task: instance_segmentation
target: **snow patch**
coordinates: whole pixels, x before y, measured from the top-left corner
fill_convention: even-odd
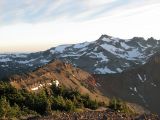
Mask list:
[[[141,76],[139,75],[141,74],[137,74],[139,79],[143,82],[143,80]]]
[[[139,43],[137,44],[142,48],[148,48],[144,46]]]
[[[135,87],[134,86],[134,91],[137,92],[137,88]]]
[[[51,60],[41,59],[43,60],[40,60],[41,63],[47,63]]]
[[[53,83],[52,83],[39,84],[39,85],[30,89],[33,91],[39,90],[38,89],[43,87],[46,86],[52,86],[50,85],[55,84],[57,88],[59,85],[59,81],[58,80],[54,80]]]
[[[157,85],[156,84],[152,82],[151,85],[155,87],[157,87]]]
[[[132,88],[134,87],[129,87],[129,89],[135,92],[138,92],[136,87]]]
[[[126,56],[128,60],[137,60],[134,58],[140,58],[141,56],[141,54],[138,50],[138,48],[134,49],[133,49],[129,51],[127,51],[127,56]]]
[[[26,54],[15,54],[15,57],[24,58],[28,57],[27,56]]]
[[[98,63],[94,64],[95,68],[98,64],[96,64]]]
[[[8,67],[8,65],[1,65],[1,67]]]
[[[111,39],[117,42],[119,42],[120,39],[115,37],[111,37]]]
[[[99,45],[106,50],[111,52],[115,54],[118,54],[114,52],[119,51],[121,51],[121,52],[125,51],[119,48],[116,48],[115,46],[107,44],[101,44],[103,45]]]
[[[86,51],[87,49],[87,47],[85,47],[81,49],[80,48],[79,52]]]
[[[80,54],[74,53],[63,55],[60,57],[73,57],[73,56],[78,57],[82,56],[83,55],[87,53],[85,52],[84,52]],[[76,58],[74,58],[74,59],[75,59]]]
[[[55,48],[55,52],[62,53],[63,53],[66,48],[72,45],[61,45]],[[51,51],[50,50],[50,52],[51,52]],[[52,50],[52,52],[53,52],[53,51]]]
[[[137,74],[138,77],[141,82],[145,82],[147,78],[146,79],[146,75],[144,75],[144,80],[140,74]]]
[[[40,89],[38,88],[40,87],[35,87],[30,89],[33,91]]]
[[[86,55],[91,55],[88,57],[93,58],[98,58],[103,59],[99,62],[108,62],[110,60],[106,57],[108,56],[103,55],[103,52],[96,53],[92,52],[91,52]]]
[[[119,72],[120,72],[124,71],[120,68],[115,69]]]
[[[83,48],[89,45],[91,43],[88,42],[86,42],[84,43],[75,44],[74,47],[76,49],[78,49]]]
[[[102,74],[111,73],[115,73],[117,72],[113,71],[106,67],[102,68],[96,68],[95,70],[96,72],[100,72]]]
[[[125,43],[123,42],[119,43],[121,44],[121,47],[125,48],[123,49],[127,49],[132,48]]]
[[[31,59],[29,60],[19,61],[15,61],[20,64],[25,64],[35,61],[37,59]]]
[[[133,88],[131,87],[128,88],[131,90],[133,90]]]
[[[146,75],[144,75],[144,81],[148,80],[147,79]]]
[[[97,51],[98,48],[97,47],[92,51]]]
[[[115,46],[107,44],[104,44],[100,45],[102,48],[110,52],[115,55],[119,56],[123,58],[125,58],[124,53],[125,51],[119,48],[116,48]]]
[[[0,62],[6,62],[13,61],[9,58],[2,58],[1,57]]]
[[[55,84],[57,88],[59,85],[59,81],[58,80],[54,80],[53,83],[54,84]]]
[[[6,57],[8,55],[4,54],[0,54],[0,57]]]
[[[104,37],[103,36],[102,41],[109,42],[113,41],[112,40],[108,38]]]
[[[153,47],[151,45],[147,44],[147,47]]]
[[[32,67],[34,65],[32,64],[28,64],[28,66]]]
[[[100,84],[100,83],[97,82],[96,85],[98,87],[102,86]]]
[[[55,50],[50,50],[50,53],[54,54],[55,52]]]

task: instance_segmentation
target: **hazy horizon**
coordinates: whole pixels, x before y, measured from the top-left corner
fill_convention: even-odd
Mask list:
[[[27,52],[31,52],[42,51],[58,45],[65,44],[74,44],[89,41],[87,42],[96,40],[103,34],[111,35],[111,36],[125,39],[129,39],[135,37],[143,37],[146,39],[152,37],[159,40],[160,36],[159,30],[160,26],[159,22],[160,20],[160,0],[133,0],[135,1],[127,0],[98,0],[100,1],[92,0],[76,0],[78,1],[70,0],[26,0],[28,1],[23,0],[19,1],[1,0],[0,3],[0,53]]]

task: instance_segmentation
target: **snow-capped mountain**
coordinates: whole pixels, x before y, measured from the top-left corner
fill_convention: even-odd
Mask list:
[[[1,76],[9,75],[15,73],[21,73],[25,71],[32,70],[36,68],[45,64],[54,59],[58,59],[71,63],[75,66],[77,66],[91,73],[101,74],[110,73],[114,73],[121,72],[131,67],[134,67],[138,65],[144,64],[150,56],[159,51],[160,51],[160,41],[156,40],[152,38],[145,40],[143,38],[137,37],[127,40],[116,38],[106,35],[102,35],[98,40],[91,42],[87,42],[76,44],[66,45],[62,45],[55,47],[52,48],[48,50],[40,52],[27,54],[0,54],[0,70]]]

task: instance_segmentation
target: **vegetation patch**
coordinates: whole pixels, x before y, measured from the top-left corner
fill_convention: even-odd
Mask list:
[[[0,118],[3,119],[20,118],[18,117],[29,115],[29,114],[34,115],[38,115],[36,114],[43,115],[48,115],[52,113],[54,111],[64,111],[68,112],[72,111],[76,111],[79,109],[87,108],[92,109],[97,109],[99,105],[99,103],[90,99],[89,95],[83,95],[78,92],[78,91],[71,89],[66,88],[62,86],[58,87],[57,87],[54,85],[53,84],[50,88],[44,89],[42,90],[37,93],[32,93],[25,90],[18,90],[12,86],[8,83],[4,82],[0,82]]]

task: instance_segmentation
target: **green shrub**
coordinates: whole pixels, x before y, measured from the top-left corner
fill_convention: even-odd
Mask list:
[[[64,111],[65,109],[65,102],[62,96],[60,96],[53,98],[52,101],[51,109],[53,110],[57,110]]]
[[[120,99],[118,99],[114,98],[110,100],[109,104],[109,108],[114,109],[112,110],[119,111],[117,110],[121,111],[122,109],[122,103]]]
[[[99,104],[97,102],[90,99],[89,95],[83,95],[81,94],[76,90],[66,88],[63,86],[57,87],[54,85],[51,86],[51,87],[38,92],[39,93],[32,93],[25,90],[18,90],[13,87],[8,83],[6,83],[0,82],[0,93],[1,97],[0,102],[0,116],[1,118],[18,117],[21,115],[34,114],[39,114],[43,115],[50,114],[53,110],[64,111],[74,111],[77,109],[86,108],[95,109],[97,108]],[[48,91],[49,89],[49,95],[48,93],[47,89]]]
[[[109,104],[109,108],[113,109],[113,110],[122,112],[127,113],[133,113],[133,111],[129,108],[125,102],[120,99],[119,99],[114,98],[110,100]]]
[[[94,110],[98,108],[98,104],[96,100],[95,101],[88,99],[88,100],[84,102],[84,106],[85,108],[89,108]]]
[[[16,104],[15,104],[11,107],[9,102],[7,101],[5,97],[2,97],[0,100],[0,118],[5,119],[19,117],[21,115],[20,112],[21,111],[19,106]]]
[[[7,98],[3,97],[0,99],[0,118],[1,118],[5,119],[8,115],[9,111],[10,113],[11,108],[9,102],[5,99]]]
[[[65,104],[66,108],[66,111],[74,111],[76,108],[75,104],[70,100],[66,100],[66,106]]]
[[[14,104],[13,107],[12,106],[9,112],[9,116],[12,117],[16,117],[16,118],[20,117],[21,113],[21,111],[20,107],[16,104]]]

